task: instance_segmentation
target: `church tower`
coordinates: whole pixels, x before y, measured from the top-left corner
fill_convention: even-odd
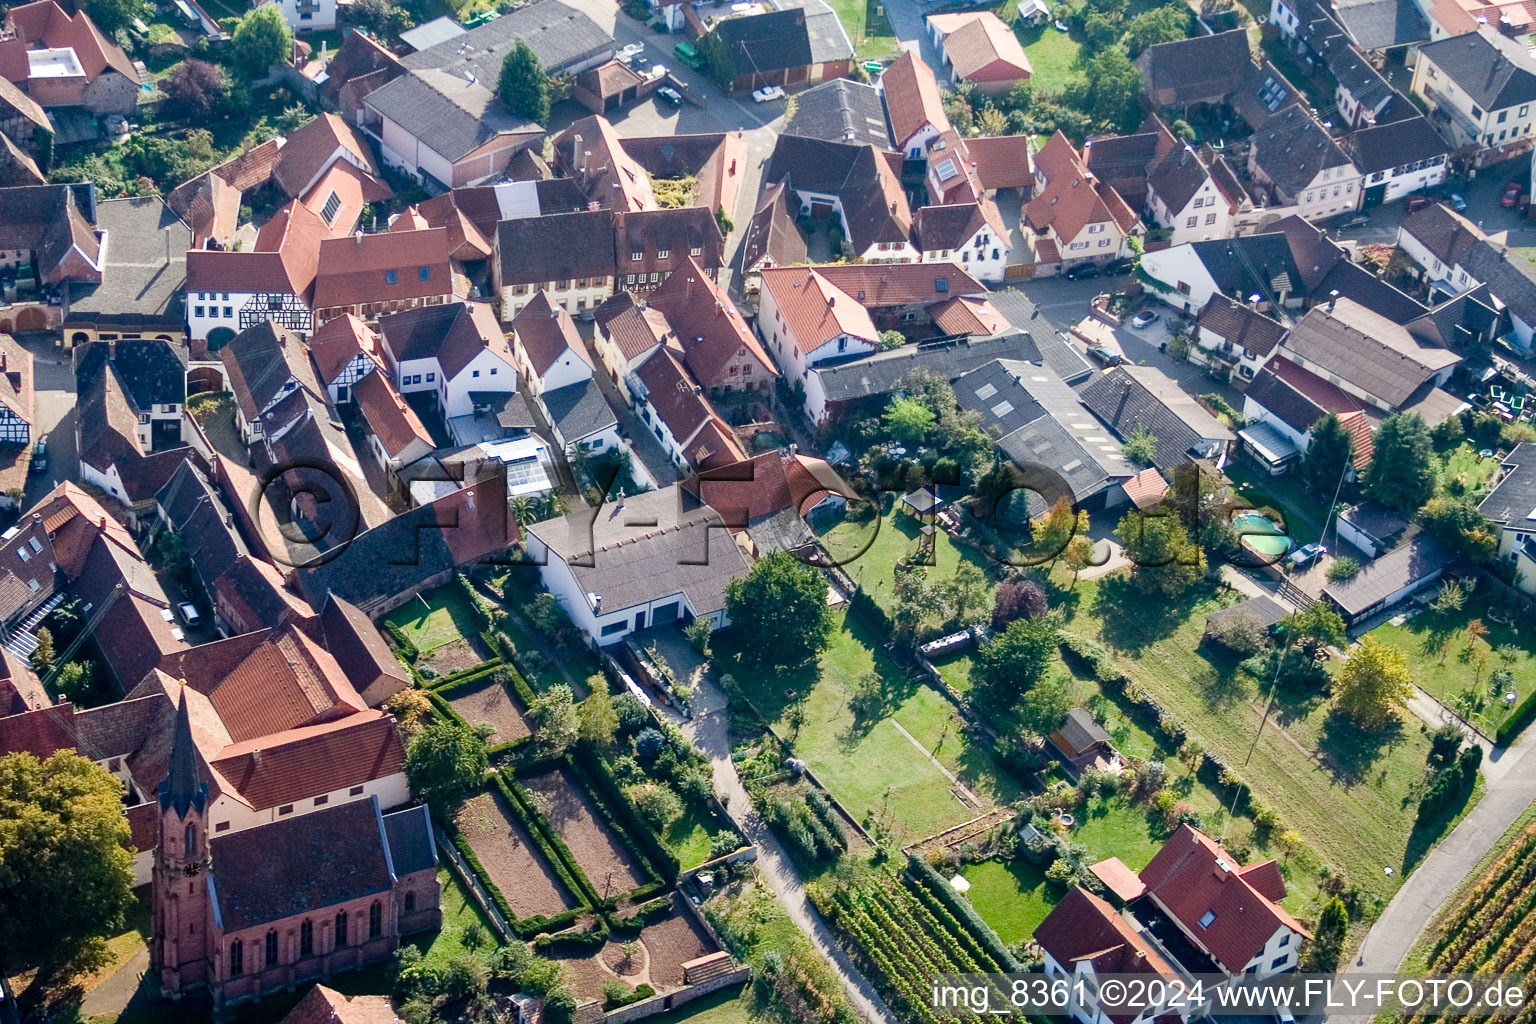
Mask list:
[[[168,779],[159,784],[158,795],[160,812],[159,835],[153,870],[153,935],[150,958],[159,971],[162,989],[173,997],[211,981],[211,951],[208,875],[211,864],[206,823],[209,787],[199,776],[198,757],[191,732],[185,684],[178,703]]]

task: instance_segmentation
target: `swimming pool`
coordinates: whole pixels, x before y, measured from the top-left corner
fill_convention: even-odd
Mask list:
[[[1264,514],[1256,511],[1248,511],[1236,514],[1232,520],[1233,527],[1241,535],[1243,543],[1256,553],[1268,557],[1277,557],[1285,555],[1293,544],[1292,539],[1283,533],[1281,527]]]

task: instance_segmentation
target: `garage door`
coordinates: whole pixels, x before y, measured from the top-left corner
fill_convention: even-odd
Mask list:
[[[679,603],[675,602],[655,608],[652,615],[652,625],[660,625],[676,621],[679,617]]]

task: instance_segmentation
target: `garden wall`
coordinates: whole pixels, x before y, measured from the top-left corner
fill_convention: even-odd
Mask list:
[[[749,981],[751,976],[750,968],[742,966],[727,974],[617,1009],[606,1014],[601,1018],[609,1024],[622,1024],[643,1019],[681,1007],[702,997]]]

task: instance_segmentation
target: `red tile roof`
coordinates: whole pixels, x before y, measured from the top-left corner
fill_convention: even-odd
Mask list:
[[[222,748],[211,765],[254,809],[261,810],[392,775],[403,769],[405,750],[390,714],[380,710],[363,710],[335,720],[275,733],[261,734]]]
[[[359,353],[366,353],[377,358],[378,340],[373,330],[354,315],[347,313],[327,321],[315,330],[310,338],[309,347],[322,383],[330,384]]]
[[[371,155],[371,149],[349,125],[335,114],[322,113],[318,117],[291,133],[280,149],[273,176],[286,196],[298,199],[335,160],[353,160],[376,179],[371,188],[384,190],[377,198],[388,198],[389,189],[377,180],[378,169]]]
[[[446,229],[436,228],[422,231],[390,232],[351,238],[329,238],[321,243],[313,304],[319,310],[385,301],[418,299],[451,294],[453,289],[449,262]],[[388,283],[389,272],[395,273],[395,283]]]
[[[996,14],[990,11],[969,11],[953,13],[928,15],[928,20],[943,36],[943,49],[957,75],[964,80],[980,83],[998,83],[1029,79],[1032,67],[1016,35]]]
[[[1078,964],[1087,960],[1095,973],[1130,974],[1155,973],[1173,976],[1175,969],[1106,902],[1080,886],[1074,886],[1035,930],[1034,937],[1046,953],[1068,972],[1075,973]],[[1107,1014],[1118,1024],[1129,1024],[1138,1014],[1132,1009]]]
[[[1139,874],[1150,895],[1178,922],[1184,931],[1231,973],[1241,973],[1279,928],[1288,928],[1304,938],[1312,937],[1297,920],[1273,899],[1277,885],[1282,896],[1284,885],[1259,864],[1241,870],[1234,857],[1203,833],[1188,825],[1182,825]],[[1251,880],[1246,874],[1249,869],[1257,872]]]
[[[82,10],[71,15],[53,0],[36,0],[36,2],[11,8],[4,23],[15,31],[12,37],[0,43],[0,75],[14,83],[22,82],[30,76],[30,64],[26,54],[28,50],[44,48],[69,48],[74,50],[87,80],[92,81],[109,68],[122,74],[137,85],[140,81],[132,62],[122,48],[107,39]]]
[[[1036,176],[1045,180],[1036,195],[1024,208],[1029,224],[1039,232],[1051,227],[1060,241],[1072,241],[1090,223],[1113,222],[1122,233],[1129,232],[1136,222],[1136,216],[1113,188],[1100,182],[1088,169],[1066,136],[1058,131],[1035,156]]]
[[[1144,895],[1145,886],[1134,871],[1116,857],[1111,857],[1089,866],[1089,870],[1120,900],[1127,903]]]
[[[550,300],[548,293],[540,289],[516,316],[512,324],[517,343],[526,355],[535,375],[541,378],[567,351],[572,352],[590,367],[591,361],[573,321],[564,308]]]
[[[880,77],[880,87],[883,92],[896,143],[901,147],[926,124],[941,132],[950,127],[934,73],[916,52],[908,51],[886,68]]]
[[[322,985],[316,985],[284,1018],[282,1024],[398,1024],[399,1019],[394,1013],[390,999],[386,996],[366,995],[345,996]]]
[[[249,252],[194,250],[187,252],[187,291],[223,291],[257,293],[267,292],[294,294],[308,303],[316,275],[320,243],[329,234],[324,221],[313,211],[295,201],[279,209],[259,231],[253,250]]]
[[[966,140],[967,148],[977,176],[985,190],[1032,187],[1036,183],[1033,168],[1033,149],[1030,136],[1013,136],[983,137]]]
[[[702,501],[718,511],[728,526],[742,529],[755,519],[790,508],[804,513],[833,491],[851,499],[858,496],[823,459],[799,455],[782,456],[774,450],[751,458],[702,471],[684,485]]]
[[[618,349],[626,361],[634,359],[660,344],[671,344],[681,355],[681,347],[666,316],[629,292],[622,292],[605,302],[596,312],[596,323]]]
[[[976,336],[988,336],[998,333],[1010,324],[986,299],[962,297],[947,300],[936,304],[931,311],[934,323],[944,334]]]
[[[784,320],[791,339],[807,356],[829,340],[844,334],[876,344],[880,336],[867,310],[851,295],[831,283],[821,272],[830,268],[793,267],[789,268],[766,268],[761,272],[762,290],[772,295],[775,307]]]
[[[988,293],[987,287],[956,262],[914,264],[867,264],[827,265],[816,269],[825,280],[852,296],[865,307],[876,308],[925,303],[938,303],[957,296],[985,297]]]
[[[303,196],[300,202],[327,222],[328,236],[335,237],[349,235],[357,228],[365,204],[387,198],[390,194],[381,182],[344,160],[337,160]],[[326,214],[334,195],[336,206],[328,220]]]
[[[1126,480],[1122,486],[1130,500],[1139,508],[1144,509],[1158,504],[1168,492],[1168,483],[1156,468],[1148,468]]]
[[[778,371],[726,292],[713,281],[694,258],[689,257],[684,265],[675,271],[647,297],[648,306],[664,314],[682,346],[685,363],[698,381],[708,388],[725,386],[730,379],[726,369],[733,359],[747,358],[757,363],[757,370],[768,376],[778,376]]]
[[[386,373],[373,371],[353,384],[353,399],[359,412],[390,458],[396,458],[414,442],[419,441],[430,450],[435,447],[430,434],[412,409],[395,388]]]

